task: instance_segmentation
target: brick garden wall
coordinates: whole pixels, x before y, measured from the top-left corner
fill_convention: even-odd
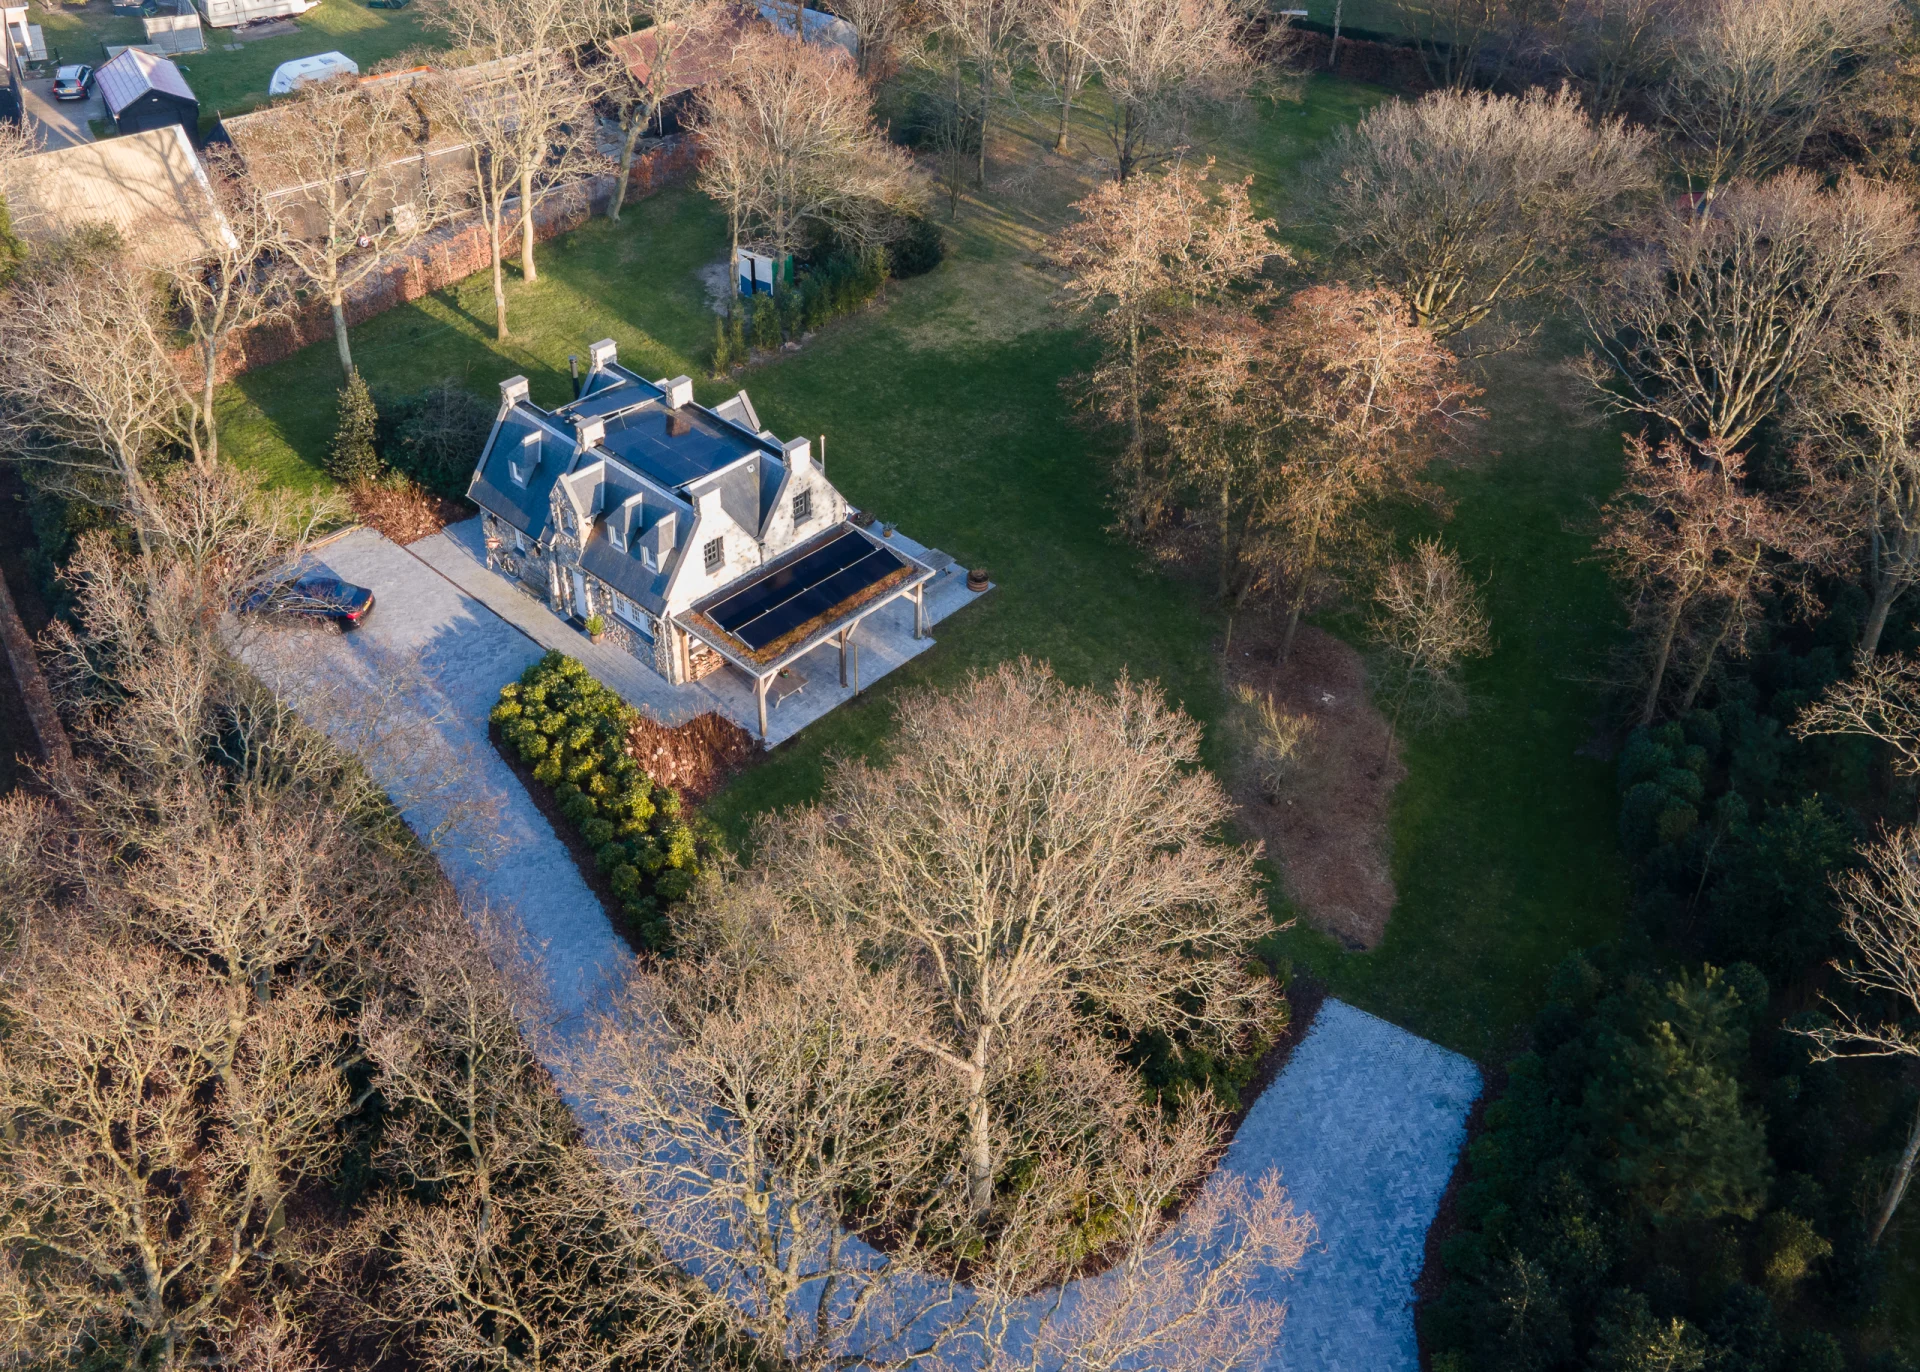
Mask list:
[[[348,296],[345,312],[350,326],[450,286],[490,266],[491,252],[484,224],[475,215],[441,228],[365,281]],[[331,313],[325,299],[314,299],[292,319],[239,335],[230,344],[221,367],[223,381],[282,360],[308,345],[332,338]],[[604,174],[548,198],[534,212],[536,239],[543,241],[579,227],[610,203],[614,177]],[[698,166],[699,148],[690,138],[670,138],[635,161],[629,180],[628,203],[686,179]],[[519,244],[520,222],[516,205],[509,207],[508,222],[503,228],[503,246]]]
[[[1419,50],[1410,46],[1352,39],[1342,36],[1333,74],[1345,79],[1369,83],[1417,94],[1434,88]],[[1307,70],[1326,71],[1331,39],[1329,35],[1311,30],[1297,30],[1297,46],[1293,54],[1295,64]]]

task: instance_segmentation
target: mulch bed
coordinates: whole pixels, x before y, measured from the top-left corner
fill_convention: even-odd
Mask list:
[[[441,531],[446,525],[466,519],[474,512],[465,502],[440,497],[411,482],[393,484],[363,481],[348,492],[348,499],[356,518],[394,542],[403,546]]]
[[[628,732],[627,751],[657,781],[673,787],[688,804],[701,805],[761,754],[751,735],[737,723],[708,711],[678,726],[666,726],[646,715]]]
[[[1264,843],[1280,872],[1287,893],[1313,926],[1334,936],[1350,949],[1373,949],[1382,939],[1397,896],[1391,872],[1390,806],[1393,789],[1405,774],[1397,739],[1389,753],[1387,721],[1369,700],[1364,662],[1353,646],[1310,626],[1301,626],[1286,664],[1276,661],[1283,624],[1275,620],[1254,622],[1235,637],[1224,672],[1229,691],[1244,683],[1272,696],[1280,709],[1311,718],[1317,727],[1302,749],[1300,766],[1271,803],[1263,797],[1249,767],[1232,786],[1242,826]]]

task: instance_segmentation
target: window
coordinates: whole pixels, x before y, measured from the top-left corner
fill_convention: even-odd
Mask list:
[[[607,521],[605,526],[609,541],[613,548],[619,551],[625,551],[627,547],[625,533],[617,515],[614,519]]]
[[[796,527],[808,521],[812,516],[811,489],[803,489],[792,497],[792,519]]]
[[[724,558],[724,537],[710,540],[704,546],[704,564],[706,572],[711,573],[721,570]]]
[[[644,637],[650,640],[655,636],[651,617],[623,595],[615,593],[613,599],[614,612],[616,616],[637,630]]]
[[[514,547],[517,552],[524,553],[528,550],[524,532],[516,530],[513,535]]]

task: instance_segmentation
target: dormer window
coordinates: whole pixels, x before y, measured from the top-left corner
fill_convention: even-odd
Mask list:
[[[792,520],[796,527],[806,523],[812,516],[811,489],[804,489],[792,496]]]
[[[518,455],[509,459],[509,469],[511,478],[516,485],[526,486],[540,462],[540,435],[535,432],[523,436]]]
[[[606,523],[606,530],[608,539],[613,548],[619,551],[626,551],[627,545],[625,533],[617,519]]]
[[[643,566],[648,572],[657,572],[657,567],[655,554],[652,547],[642,547],[640,555]]]
[[[724,559],[724,537],[710,540],[704,546],[704,566],[707,573],[715,573],[721,569]]]

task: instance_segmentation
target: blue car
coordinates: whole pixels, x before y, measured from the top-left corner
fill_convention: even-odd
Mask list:
[[[256,590],[239,607],[242,614],[264,614],[344,629],[353,628],[363,622],[374,606],[374,595],[371,590],[322,574],[309,574]]]

